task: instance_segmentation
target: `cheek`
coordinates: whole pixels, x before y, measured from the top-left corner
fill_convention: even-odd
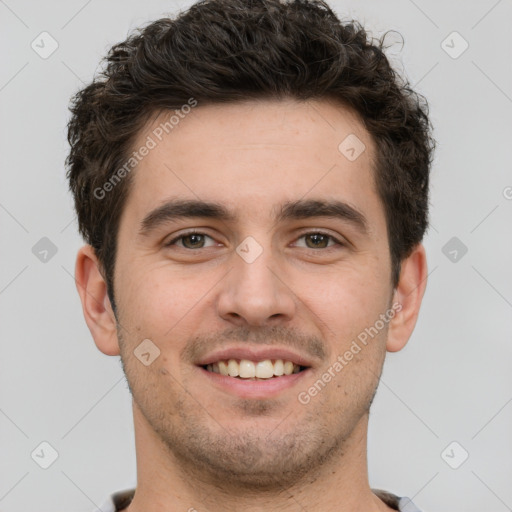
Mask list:
[[[326,339],[331,339],[337,346],[342,346],[351,340],[367,327],[374,324],[381,314],[388,308],[386,278],[377,272],[370,271],[368,266],[365,266],[366,271],[362,272],[355,268],[340,268],[339,271],[322,274],[318,273],[311,278],[305,279],[304,275],[296,277],[296,282],[301,284],[301,292],[297,294],[301,300],[314,314],[313,318],[322,330]]]
[[[161,341],[174,334],[178,326],[189,314],[198,300],[204,293],[200,293],[204,285],[194,286],[190,279],[179,278],[162,266],[151,267],[133,264],[128,272],[123,273],[127,278],[118,286],[120,302],[120,311],[127,326],[141,332],[142,336]]]

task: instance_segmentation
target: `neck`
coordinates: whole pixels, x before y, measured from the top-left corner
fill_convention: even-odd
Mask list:
[[[133,501],[125,512],[167,512],[205,510],[212,512],[233,512],[240,509],[249,512],[265,510],[279,510],[284,512],[302,510],[321,510],[327,512],[362,512],[391,510],[372,493],[368,483],[366,449],[368,415],[364,416],[354,429],[350,437],[325,464],[318,468],[314,468],[300,480],[291,486],[268,489],[253,489],[230,482],[219,483],[214,476],[197,469],[186,468],[167,448],[146,421],[134,403],[134,414],[137,461],[137,489]]]

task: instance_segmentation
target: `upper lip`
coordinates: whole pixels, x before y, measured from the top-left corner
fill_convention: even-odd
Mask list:
[[[255,348],[244,346],[242,347],[234,347],[226,348],[212,352],[204,356],[197,361],[195,365],[203,366],[223,360],[235,359],[238,360],[249,360],[255,362],[266,360],[275,360],[280,359],[286,361],[290,361],[297,365],[309,367],[312,366],[311,361],[306,357],[289,349],[275,346],[259,347]]]

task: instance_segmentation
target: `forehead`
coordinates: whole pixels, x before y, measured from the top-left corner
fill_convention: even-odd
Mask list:
[[[134,146],[135,151],[145,145],[150,148],[136,166],[124,213],[134,220],[143,218],[147,212],[170,198],[200,199],[221,202],[238,217],[254,222],[274,218],[276,205],[304,198],[318,199],[322,197],[341,200],[378,216],[383,212],[374,184],[372,169],[375,149],[372,139],[355,114],[338,103],[322,100],[302,102],[291,100],[259,100],[227,104],[199,105],[178,116],[175,111],[164,111],[150,121],[140,133]]]

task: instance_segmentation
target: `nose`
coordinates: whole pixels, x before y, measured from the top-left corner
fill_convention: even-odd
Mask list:
[[[287,283],[284,275],[280,270],[276,259],[272,257],[270,249],[265,249],[256,260],[250,262],[234,252],[232,258],[232,267],[221,284],[221,289],[217,305],[219,316],[239,326],[257,326],[281,324],[292,319],[295,313],[296,303],[295,295]]]

